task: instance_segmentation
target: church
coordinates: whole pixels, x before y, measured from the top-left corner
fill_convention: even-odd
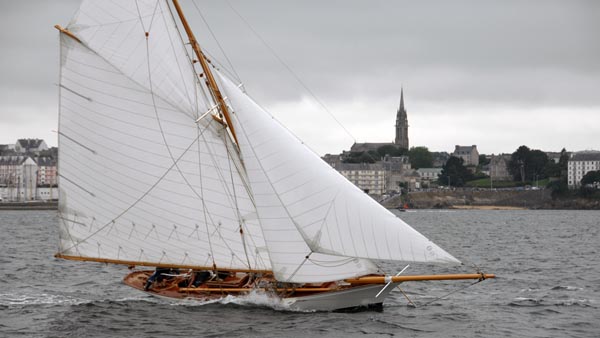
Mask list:
[[[349,152],[363,152],[373,150],[375,151],[379,148],[383,146],[392,146],[396,147],[400,149],[409,149],[408,128],[408,124],[407,113],[404,104],[403,89],[401,89],[401,94],[399,107],[397,111],[396,119],[395,132],[395,139],[393,143],[354,143],[351,148]]]

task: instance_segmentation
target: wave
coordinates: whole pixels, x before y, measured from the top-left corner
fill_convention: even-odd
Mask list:
[[[0,305],[11,306],[15,306],[23,305],[21,306],[36,305],[77,305],[91,302],[91,300],[68,296],[55,294],[39,293],[41,294],[0,294]]]
[[[140,294],[139,296],[122,298],[115,300],[105,300],[105,301],[122,303],[137,302],[147,302],[157,304],[170,306],[197,307],[207,306],[215,304],[240,306],[247,307],[259,307],[268,308],[279,311],[302,312],[314,312],[310,311],[300,310],[292,307],[292,303],[288,300],[273,296],[261,291],[255,290],[246,294],[236,296],[228,295],[222,298],[203,300],[192,298],[178,299],[150,294]],[[98,302],[105,302],[103,301],[95,301]]]
[[[551,288],[551,290],[559,290],[574,291],[578,291],[583,289],[580,287],[570,286],[566,285],[568,286],[556,286]]]
[[[564,306],[568,307],[572,306],[591,307],[595,307],[595,301],[591,299],[568,299],[564,300],[535,298],[521,297],[517,297],[507,305],[512,306],[526,307],[543,306]]]

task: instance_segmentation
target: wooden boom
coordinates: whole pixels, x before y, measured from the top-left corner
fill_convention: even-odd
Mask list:
[[[446,280],[457,280],[478,279],[483,280],[492,278],[496,278],[494,274],[486,274],[482,273],[480,274],[456,274],[434,275],[420,275],[398,276],[369,276],[351,279],[346,279],[345,281],[352,284],[385,284],[389,282],[397,283],[401,282],[414,281]]]
[[[199,270],[214,270],[214,266],[203,266],[195,265],[177,264],[169,263],[151,262],[137,261],[103,258],[87,257],[67,255],[57,253],[53,256],[57,258],[75,261],[89,261],[108,264],[114,264],[132,266],[143,266],[152,267],[173,268],[188,269]],[[272,274],[271,270],[252,269],[228,268],[218,268],[219,271],[237,272],[258,273],[263,273]]]

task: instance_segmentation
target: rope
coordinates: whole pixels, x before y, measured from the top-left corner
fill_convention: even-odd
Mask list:
[[[330,117],[339,125],[352,140],[356,143],[356,139],[344,126],[336,117],[327,107],[302,80],[292,69],[274,50],[266,41],[250,24],[231,4],[229,1],[225,1],[231,9],[249,29],[262,43],[270,52],[284,67],[312,98],[316,101]]]
[[[224,49],[217,38],[210,26],[208,22],[205,18],[197,4],[196,1],[192,1],[193,4],[207,28],[217,45],[221,52],[225,58],[236,80],[237,81],[241,83],[241,79],[228,56],[225,52]]]
[[[460,291],[464,290],[474,285],[479,283],[485,279],[483,277],[478,280],[470,284],[458,289],[452,291],[448,293],[434,299],[424,304],[419,306],[420,307],[424,307],[429,305],[448,296]]]

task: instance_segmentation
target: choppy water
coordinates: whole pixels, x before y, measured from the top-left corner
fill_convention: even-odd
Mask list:
[[[231,298],[211,304],[172,301],[152,298],[121,284],[121,279],[127,272],[127,268],[93,263],[80,263],[54,259],[57,237],[55,211],[0,211],[0,337],[306,337],[600,337],[600,211],[416,211],[399,214],[403,219],[465,263],[478,263],[485,271],[496,273],[498,277],[460,291],[427,306],[408,307],[402,293],[394,292],[387,300],[383,312],[339,313],[302,313],[286,311],[277,303],[258,294],[241,299]],[[418,305],[467,285],[468,282],[411,282],[402,286]],[[448,273],[456,271],[426,266],[412,266],[407,273]],[[391,274],[403,267],[386,265]]]

